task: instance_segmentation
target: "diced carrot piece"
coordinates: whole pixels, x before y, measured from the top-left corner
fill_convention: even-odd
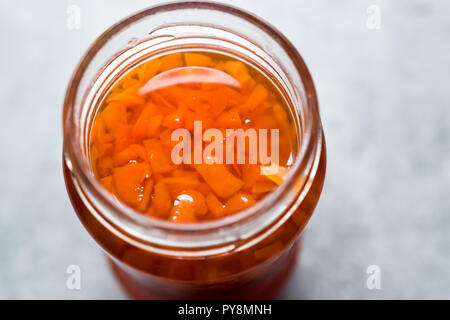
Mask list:
[[[98,144],[97,144],[100,157],[101,156],[108,156],[112,155],[114,148],[113,144],[111,143],[100,143]]]
[[[99,159],[98,158],[97,164],[97,168],[96,166],[99,176],[102,177],[107,176],[112,174],[113,168],[114,167],[113,160],[109,157],[104,157]]]
[[[170,154],[173,147],[179,143],[179,141],[175,140],[176,141],[172,141],[172,137],[173,129],[166,128],[160,132],[159,133],[159,141],[162,147],[166,149],[167,150],[171,150],[167,153]]]
[[[245,183],[243,187],[244,190],[249,191],[251,190],[252,186],[256,184],[259,177],[260,178],[261,177],[260,166],[255,164],[245,164],[242,169],[242,173],[243,177],[242,177]]]
[[[170,214],[169,221],[171,221],[177,223],[191,223],[196,222],[196,219],[193,205],[191,202],[185,201],[181,201],[179,204],[173,207]]]
[[[232,103],[241,103],[245,101],[245,97],[238,91],[233,88],[226,86],[222,86],[217,89],[218,94],[220,94],[226,96],[228,100],[228,103],[230,103],[230,100],[235,102]]]
[[[272,105],[273,111],[273,113],[275,116],[280,125],[284,126],[287,125],[288,119],[287,113],[286,112],[282,106],[278,103],[276,103]]]
[[[97,157],[100,157],[111,154],[113,150],[113,145],[112,143],[113,139],[113,134],[107,133],[107,129],[104,122],[102,113],[101,112],[96,115],[95,121],[92,126],[91,135],[91,144],[95,144],[95,148],[97,153]]]
[[[133,143],[132,138],[132,129],[131,125],[124,125],[116,128],[115,135],[115,150],[116,152],[120,152],[131,144]]]
[[[208,208],[214,216],[218,218],[223,216],[226,212],[225,207],[220,201],[213,193],[209,193],[206,198],[206,203],[208,207]]]
[[[200,110],[195,111],[197,112],[193,112],[189,110],[185,112],[184,125],[183,127],[190,131],[191,130],[193,129],[194,125],[194,121],[201,121],[202,123],[202,129],[205,130],[212,127],[214,121],[210,114],[207,112],[203,112]]]
[[[189,171],[181,169],[175,169],[172,174],[173,177],[187,177],[194,178],[198,179],[199,178],[199,174],[195,171]]]
[[[183,57],[182,53],[178,52],[177,53],[173,53],[165,56],[161,58],[161,66],[160,70],[161,72],[176,68],[182,67],[184,63],[183,61]]]
[[[287,167],[279,166],[273,163],[269,166],[260,166],[261,174],[266,176],[266,177],[274,182],[279,185],[284,181],[289,172],[289,168]]]
[[[114,94],[107,98],[107,103],[114,102],[119,103],[125,106],[132,106],[141,105],[145,103],[145,98],[142,97],[134,94],[128,93],[117,93],[119,94]]]
[[[208,56],[203,54],[197,53],[185,52],[184,54],[184,58],[187,66],[198,66],[209,67],[211,63],[212,59]]]
[[[102,186],[106,189],[111,192],[113,191],[113,180],[112,176],[107,176],[105,177],[100,179],[100,182]]]
[[[153,178],[155,181],[156,182],[161,182],[163,178],[165,178],[164,174],[156,172],[153,172]]]
[[[190,131],[193,129],[194,125],[195,117],[195,113],[189,110],[188,109],[185,113],[184,122],[184,128]]]
[[[113,138],[112,134],[107,133],[107,129],[104,122],[103,118],[102,113],[98,113],[93,124],[92,129],[91,136],[92,142],[95,142],[101,144],[108,143],[112,142]]]
[[[200,181],[197,179],[199,178],[187,177],[166,177],[168,178],[163,178],[161,181],[167,184],[176,184],[184,186],[195,186],[200,184]]]
[[[112,134],[116,133],[117,129],[127,124],[127,112],[126,107],[120,104],[116,103],[109,103],[106,107],[102,112],[102,116],[106,127]]]
[[[208,208],[205,201],[205,197],[199,192],[193,189],[188,189],[180,192],[177,196],[174,202],[175,206],[181,202],[191,202],[193,205],[194,213],[199,215],[203,215],[207,213],[208,209]]]
[[[216,69],[223,71],[225,71],[225,61],[221,60],[215,60],[217,61],[213,61],[212,66],[213,67]]]
[[[215,122],[214,126],[220,128],[236,128],[241,126],[241,120],[237,108],[233,108],[229,110],[224,112],[218,116]]]
[[[269,181],[259,181],[259,182],[254,184],[251,189],[251,192],[255,194],[265,193],[273,191],[277,186],[278,185],[273,182]]]
[[[199,104],[197,108],[198,110],[199,111],[203,113],[208,113],[210,111],[211,107],[212,106],[208,103],[202,103],[200,104]]]
[[[154,192],[152,200],[152,206],[155,212],[159,217],[166,218],[169,216],[172,207],[172,203],[168,188],[166,184],[162,182],[157,182],[154,187]]]
[[[239,61],[227,61],[224,66],[226,72],[228,73],[236,79],[243,85],[251,78],[246,66],[241,62]]]
[[[240,90],[246,95],[249,94],[255,87],[257,83],[254,78],[250,78],[243,86],[244,87]]]
[[[151,179],[147,179],[144,186],[144,191],[142,195],[142,199],[138,207],[138,210],[142,212],[146,211],[148,207],[151,197],[153,189],[154,181]]]
[[[130,162],[138,162],[139,160],[144,161],[148,161],[149,159],[146,150],[142,145],[134,144],[129,146],[123,150],[119,152],[116,152],[113,157],[114,163],[115,165],[120,166],[124,165]]]
[[[266,97],[267,99],[268,92],[265,86],[258,84],[253,90],[247,99],[246,103],[241,107],[241,111],[243,112],[248,111],[252,111],[265,101]]]
[[[164,151],[160,143],[157,139],[150,139],[148,140],[144,140],[144,145],[148,153],[149,158],[152,169],[157,173],[162,173],[169,172],[173,170],[174,166],[170,158]]]
[[[153,217],[158,217],[154,208],[152,205],[150,205],[147,210],[145,214],[148,216]]]
[[[122,94],[127,95],[137,95],[139,90],[142,86],[142,85],[137,79],[137,83],[134,83],[136,84],[130,86],[121,92]],[[130,104],[135,108],[141,106],[142,106],[143,103],[136,103],[134,104]]]
[[[255,120],[254,123],[255,128],[260,129],[275,129],[279,128],[279,126],[277,122],[275,117],[270,114],[265,113],[258,115]]]
[[[244,104],[246,98],[241,93],[234,89],[230,87],[226,86],[221,86],[216,89],[203,93],[206,97],[206,101],[211,104],[211,111],[215,117],[222,112],[226,107],[231,107],[240,106]]]
[[[162,65],[161,59],[157,58],[158,59],[154,59],[147,62],[139,68],[138,75],[140,81],[143,82],[148,80],[158,73]]]
[[[205,99],[205,93],[200,90],[192,90],[185,88],[183,91],[183,96],[180,97],[179,104],[183,104],[185,107],[191,111],[196,112],[199,105],[200,105],[208,101],[208,99]]]
[[[212,190],[207,183],[203,182],[200,183],[200,184],[196,186],[196,189],[204,195],[206,196],[208,194],[213,192]]]
[[[204,113],[199,110],[198,111],[194,112],[188,110],[185,114],[184,123],[184,128],[185,128],[190,131],[194,128],[194,122],[197,121],[201,121],[202,123],[202,129],[205,130],[208,128],[210,128],[213,122],[213,119],[206,113]]]
[[[272,102],[267,100],[265,100],[257,108],[252,111],[252,116],[256,116],[255,117],[260,114],[265,112],[272,107]],[[276,118],[276,117],[273,113],[269,115],[273,116],[272,117]]]
[[[127,108],[127,123],[134,125],[135,125],[138,119],[141,115],[142,111],[148,107],[148,103],[143,105],[136,106],[132,108]]]
[[[241,165],[239,165],[235,163],[231,165],[231,170],[237,177],[242,178],[242,172]]]
[[[161,125],[163,120],[163,116],[159,114],[160,115],[155,115],[151,117],[148,123],[148,125],[147,132],[149,137],[152,137],[156,135]]]
[[[175,110],[175,107],[170,103],[159,93],[155,91],[153,91],[150,93],[150,97],[154,103],[162,107],[164,107],[170,111],[171,110]]]
[[[185,98],[186,94],[187,94],[185,90],[178,86],[173,85],[171,86],[165,87],[158,90],[157,91],[160,95],[166,99],[168,103],[174,106],[176,106],[180,104]]]
[[[213,116],[215,117],[222,113],[222,112],[227,106],[228,100],[227,96],[223,92],[219,90],[216,90],[211,93],[211,111]]]
[[[151,107],[153,106],[146,106],[148,107],[144,108],[136,122],[133,127],[132,132],[133,139],[138,142],[148,137],[148,125],[151,117],[154,112],[154,108]]]
[[[208,211],[208,207],[207,207],[205,198],[202,193],[199,192],[194,190],[190,190],[189,193],[193,198],[194,202],[194,212],[198,215],[205,215]]]
[[[162,120],[162,125],[168,128],[173,129],[179,128],[181,127],[183,123],[183,119],[184,111],[179,109],[178,110],[165,116],[163,122]]]
[[[177,184],[171,183],[173,184],[167,184],[168,190],[169,188],[169,193],[172,199],[176,199],[179,194],[186,189],[186,186],[180,185],[181,184]],[[160,180],[162,183],[164,178]]]
[[[133,148],[129,147],[119,152],[114,154],[113,158],[114,160],[114,164],[118,166],[122,166],[130,162],[131,161],[137,161],[138,156],[136,152]]]
[[[136,159],[148,162],[150,162],[150,159],[147,152],[146,148],[140,144],[133,144],[128,147],[130,148],[136,153],[138,158]]]
[[[227,214],[229,214],[237,212],[245,209],[255,204],[257,202],[256,201],[251,195],[242,193],[237,193],[228,200],[225,205]]]
[[[202,163],[204,164],[195,164],[194,167],[199,173],[206,182],[216,194],[220,197],[224,198],[228,198],[239,190],[243,185],[243,181],[237,178],[227,169],[225,165],[216,163],[210,164]]]
[[[120,200],[133,207],[137,207],[140,203],[142,196],[143,187],[142,185],[145,179],[150,177],[151,173],[150,169],[148,165],[144,163],[132,163],[121,167],[114,168],[113,179],[114,191],[115,189],[116,193]]]
[[[134,92],[134,88],[137,88],[135,92],[137,92],[138,88],[142,85],[139,80],[131,76],[127,76],[121,80],[122,87],[123,91],[126,91],[130,89],[132,87]],[[129,90],[128,92],[130,92]]]

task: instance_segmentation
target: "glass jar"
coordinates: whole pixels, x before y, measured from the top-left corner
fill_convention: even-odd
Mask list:
[[[67,189],[74,208],[84,226],[107,254],[113,272],[126,292],[133,298],[159,298],[176,299],[199,298],[274,298],[282,288],[295,264],[301,233],[315,208],[321,192],[325,175],[326,151],[315,89],[307,67],[293,45],[277,30],[254,15],[224,4],[201,2],[179,2],[149,8],[118,22],[101,35],[91,46],[79,64],[68,87],[64,104],[63,122],[64,136],[63,167]],[[95,113],[108,90],[126,71],[153,56],[182,48],[219,51],[244,59],[256,66],[274,82],[288,103],[297,131],[298,146],[292,168],[286,179],[277,189],[255,205],[239,213],[215,221],[189,224],[176,224],[147,217],[120,203],[112,200],[109,194],[95,179],[89,159],[89,134]]]

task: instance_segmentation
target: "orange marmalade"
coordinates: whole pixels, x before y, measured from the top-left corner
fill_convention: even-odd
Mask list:
[[[283,180],[291,165],[296,152],[296,131],[287,104],[271,81],[251,65],[230,56],[209,52],[185,51],[167,54],[150,60],[130,70],[113,85],[104,99],[94,119],[90,139],[91,163],[95,177],[119,200],[145,215],[180,223],[190,223],[218,219],[248,208],[274,190]]]

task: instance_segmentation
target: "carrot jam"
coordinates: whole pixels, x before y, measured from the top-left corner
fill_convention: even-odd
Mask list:
[[[99,182],[119,200],[145,215],[180,223],[190,223],[218,219],[248,208],[274,190],[283,181],[292,163],[296,150],[296,131],[288,106],[275,86],[263,73],[243,61],[217,53],[189,51],[168,54],[149,60],[127,72],[108,92],[94,118],[90,138],[90,152],[93,171]],[[180,129],[190,134],[184,144],[182,162],[174,161],[174,148],[180,145],[180,139],[174,139],[173,134]],[[244,135],[244,149],[239,149],[238,140],[233,134],[240,128],[242,133],[254,128],[256,140]],[[267,163],[260,150],[265,144],[273,160],[274,152],[278,153],[276,163]],[[214,138],[206,137],[209,129],[214,129]],[[206,157],[207,149],[214,144],[215,148]],[[251,143],[257,144],[257,152],[251,150]],[[277,133],[278,140],[271,140],[273,132]],[[264,128],[267,135],[260,135]],[[200,150],[200,159],[195,153]],[[232,140],[236,143],[227,144]]]

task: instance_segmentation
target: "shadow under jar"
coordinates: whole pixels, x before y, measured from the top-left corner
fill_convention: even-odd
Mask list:
[[[75,210],[85,228],[106,252],[114,274],[128,295],[138,299],[265,299],[276,298],[294,267],[299,248],[300,236],[318,201],[325,177],[326,151],[314,85],[305,63],[291,43],[273,27],[251,14],[226,5],[204,2],[187,2],[167,4],[146,9],[115,24],[99,37],[88,50],[75,72],[66,93],[63,116],[64,138],[63,167],[67,190]],[[89,137],[95,115],[109,89],[129,70],[155,56],[178,50],[215,51],[244,60],[259,70],[273,82],[287,103],[296,129],[296,151],[290,171],[285,180],[271,193],[254,205],[238,213],[213,221],[183,224],[177,224],[145,216],[117,201],[113,201],[110,195],[94,177],[90,159]]]

